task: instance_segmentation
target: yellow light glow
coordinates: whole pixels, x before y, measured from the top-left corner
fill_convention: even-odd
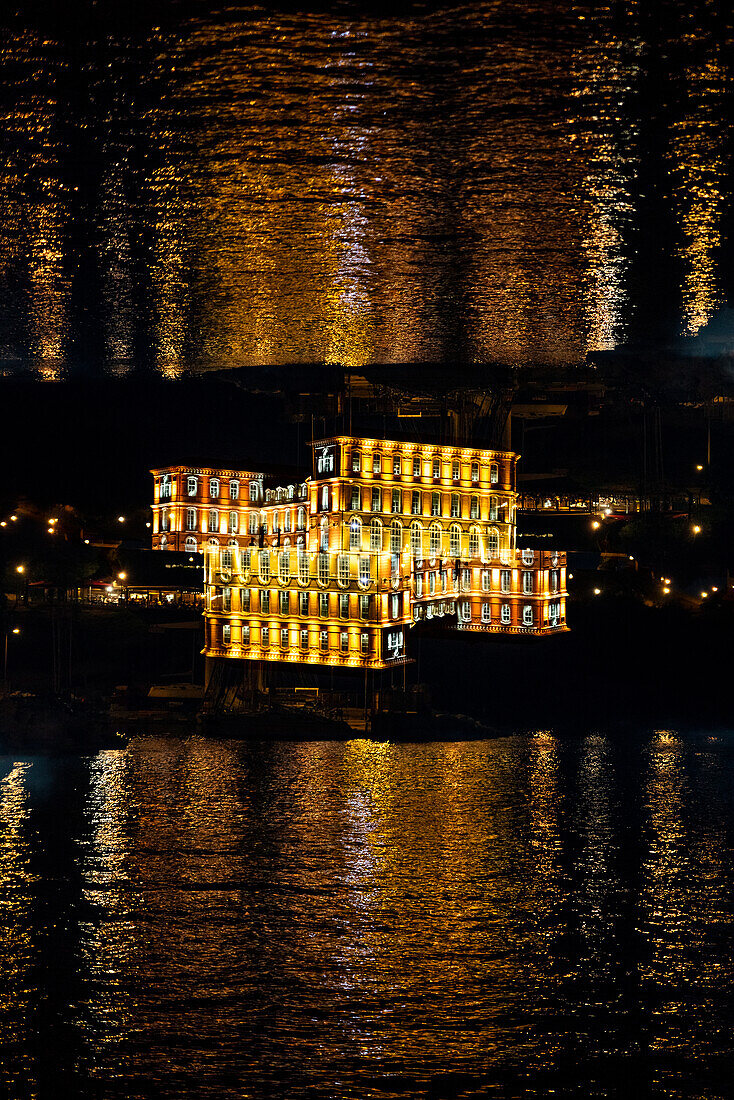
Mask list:
[[[692,528],[692,533],[697,534],[701,532],[701,527],[698,525],[694,525]]]
[[[118,522],[123,523],[125,522],[125,517],[123,516],[117,516]],[[171,518],[173,515],[173,513],[171,513]]]
[[[16,572],[20,574],[22,574],[26,571],[24,565],[18,565],[16,568]]]
[[[17,515],[11,515],[10,519],[14,522],[17,521]]]
[[[127,578],[127,574],[125,572],[121,572],[117,574],[118,579],[123,581]]]
[[[701,471],[703,470],[703,465],[699,464],[696,466],[696,470],[700,472]]]
[[[600,522],[596,520],[593,520],[591,524],[592,529],[598,529],[600,526]]]
[[[708,592],[704,591],[705,592],[701,592],[701,598],[707,598],[708,596]]]
[[[20,634],[20,628],[16,628],[18,627],[12,629],[12,633],[16,635]]]
[[[663,594],[667,594],[666,595],[670,593],[670,588],[668,587],[664,587],[663,590]]]
[[[54,518],[50,518],[48,521],[49,525],[53,525],[57,523],[59,521],[58,520],[55,516]]]

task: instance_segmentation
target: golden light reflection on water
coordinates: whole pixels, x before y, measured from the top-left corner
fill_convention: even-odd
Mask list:
[[[100,48],[78,43],[79,58],[52,35],[10,34],[0,50],[3,131],[0,140],[0,277],[3,293],[0,353],[52,378],[82,353],[118,374],[143,361],[172,379],[184,371],[254,363],[502,360],[511,363],[574,364],[632,338],[671,290],[659,258],[676,254],[683,268],[680,301],[681,327],[695,334],[723,299],[721,263],[730,143],[726,104],[729,86],[719,43],[674,2],[663,28],[654,32],[640,4],[559,6],[538,0],[526,5],[486,3],[438,12],[413,11],[378,20],[343,11],[195,14],[177,7],[172,26],[150,28],[132,41],[113,29]],[[655,83],[660,49],[681,60],[669,84]],[[656,217],[648,225],[645,202],[657,187]],[[651,117],[661,118],[652,146],[645,136]]]

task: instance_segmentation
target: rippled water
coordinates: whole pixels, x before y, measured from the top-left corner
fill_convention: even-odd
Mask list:
[[[125,748],[82,759],[2,758],[0,768],[0,1034],[4,1093],[16,1097],[210,1097],[587,1096],[725,1097],[731,1095],[734,746],[730,736],[684,736],[664,731],[619,742],[599,734],[566,740],[543,732],[486,742],[395,746],[367,742],[257,745],[167,737],[136,738]]]
[[[125,5],[71,0],[61,7],[20,0],[0,40],[0,353],[7,369],[29,367],[50,378],[74,369],[119,373],[144,365],[174,377],[183,370],[251,363],[499,360],[574,365],[591,352],[638,339],[671,340],[700,333],[731,293],[731,70],[727,61],[734,39],[732,8],[715,0],[560,4],[553,0],[403,5],[390,12],[345,2],[313,11],[182,3]]]

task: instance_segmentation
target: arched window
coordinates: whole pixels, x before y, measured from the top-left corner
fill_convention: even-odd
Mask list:
[[[217,498],[219,495],[220,487],[220,483],[218,478],[210,478],[209,483],[209,493],[212,498]]]
[[[165,535],[162,535],[160,539],[159,546],[160,550],[165,550],[167,547],[167,539]]]
[[[165,499],[171,498],[172,494],[172,486],[170,474],[166,474],[161,481],[160,498]]]
[[[523,608],[523,625],[528,626],[534,626],[533,609],[532,605],[525,605]]]
[[[198,482],[197,478],[193,476],[189,476],[187,479],[187,494],[190,496],[195,496],[197,492],[198,486]]]
[[[345,552],[338,555],[338,582],[342,587],[346,587],[349,582],[349,557]]]
[[[306,513],[304,507],[299,507],[297,513],[297,529],[301,531],[305,530],[306,522]]]
[[[429,534],[429,549],[431,554],[434,555],[440,551],[442,530],[440,524],[434,523],[430,525]]]
[[[378,519],[372,519],[370,523],[370,550],[375,551],[380,551],[382,548],[382,522]]]
[[[402,548],[402,525],[399,520],[394,520],[391,522],[390,533],[390,548],[393,553],[399,553]]]
[[[319,548],[322,552],[328,550],[329,536],[328,521],[326,517],[323,517],[320,525],[320,539]]]
[[[470,530],[469,543],[469,551],[471,557],[478,557],[480,552],[480,532],[478,526],[472,526]]]
[[[501,606],[501,623],[504,625],[509,625],[511,621],[511,609],[509,603],[503,603]]]
[[[350,549],[355,550],[361,549],[362,537],[362,526],[361,521],[357,518],[353,518],[350,523],[349,530],[349,543]]]
[[[229,516],[229,531],[234,534],[238,532],[238,513],[235,511],[230,511]]]
[[[229,491],[230,499],[235,500],[239,499],[239,482],[233,478],[229,483]]]
[[[256,502],[259,498],[259,486],[257,481],[251,480],[249,483],[249,497],[250,501]]]
[[[497,463],[492,463],[490,466],[490,483],[494,485],[499,483],[499,467]]]
[[[197,516],[195,508],[186,508],[186,530],[191,531],[197,531]]]
[[[188,553],[193,553],[197,552],[197,543],[196,538],[190,536],[185,539],[185,551]]]
[[[410,535],[410,539],[411,551],[414,556],[420,556],[422,552],[422,540],[423,530],[422,525],[417,521],[411,522]]]
[[[491,558],[497,557],[499,553],[500,543],[499,533],[498,529],[493,527],[488,530],[488,537],[487,546],[488,556]]]
[[[281,550],[278,559],[278,575],[279,583],[286,586],[290,581],[290,552],[287,550]]]
[[[481,606],[481,622],[487,624],[491,622],[491,606],[489,601],[484,601]]]
[[[457,524],[452,524],[449,531],[450,537],[450,554],[453,556],[459,556],[461,552],[461,527]]]
[[[219,540],[216,538],[209,538],[208,543],[209,547],[215,547],[219,546]]]
[[[270,579],[270,553],[268,549],[261,549],[259,552],[259,578],[262,583],[268,583]]]
[[[317,560],[317,578],[319,583],[324,586],[328,584],[329,576],[329,564],[328,553],[320,551]]]

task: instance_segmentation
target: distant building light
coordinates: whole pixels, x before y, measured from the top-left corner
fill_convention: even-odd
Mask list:
[[[22,575],[25,571],[25,566],[21,564],[16,567],[16,572]]]
[[[126,580],[127,576],[126,572],[122,572],[118,573],[117,578],[122,581]]]
[[[601,594],[601,589],[595,587],[593,591],[595,595],[597,595]]]
[[[89,539],[85,539],[84,542],[85,544],[89,545],[90,540]]]
[[[670,593],[670,588],[666,586],[666,587],[663,588],[663,594],[667,594],[666,595]]]
[[[692,528],[692,533],[697,534],[701,532],[701,527],[698,525],[694,525]]]
[[[700,472],[703,470],[703,465],[699,464],[697,465],[696,466],[696,470]]]
[[[718,586],[712,586],[711,592],[718,592]]]
[[[701,598],[707,598],[708,596],[708,592],[704,591],[702,592],[701,593]]]
[[[591,524],[592,529],[598,529],[600,526],[600,522],[597,520],[593,520]]]
[[[10,519],[14,522],[17,521],[17,515],[11,515]]]
[[[58,521],[59,520],[56,517],[48,519],[48,523],[49,525],[53,525],[57,523]]]
[[[123,516],[118,516],[118,522],[123,523],[125,522],[125,517]]]
[[[12,633],[15,635],[21,634],[20,633],[20,628],[17,627],[12,629]]]

